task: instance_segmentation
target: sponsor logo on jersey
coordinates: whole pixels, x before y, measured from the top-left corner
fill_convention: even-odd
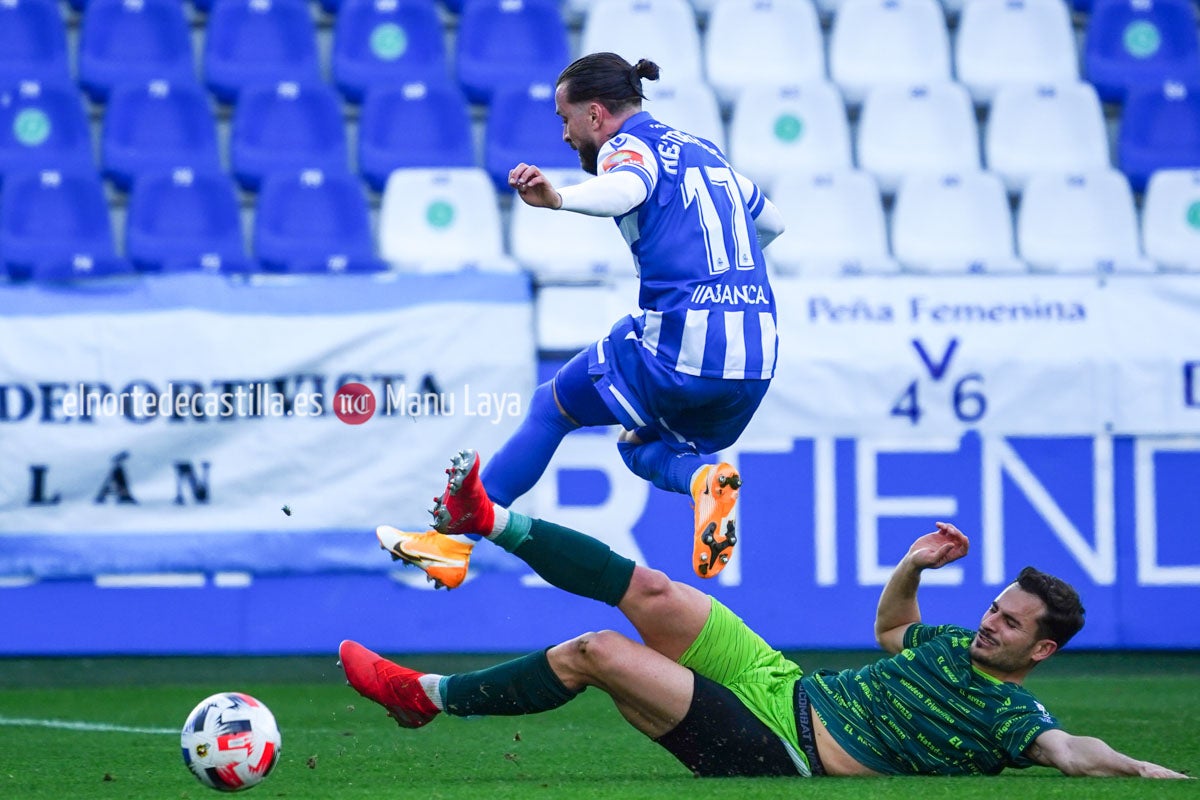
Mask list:
[[[618,166],[625,165],[644,165],[643,157],[637,152],[632,150],[619,150],[605,158],[602,164],[602,169],[605,173]]]

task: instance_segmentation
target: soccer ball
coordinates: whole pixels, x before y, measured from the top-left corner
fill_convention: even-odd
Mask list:
[[[200,782],[211,788],[223,791],[237,791],[253,787],[262,781],[274,768],[281,750],[281,737],[274,716],[264,704],[245,693],[230,692],[213,695],[201,701],[188,716],[181,733],[182,758],[186,765]]]

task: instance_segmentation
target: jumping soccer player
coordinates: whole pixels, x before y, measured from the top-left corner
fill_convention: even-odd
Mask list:
[[[565,434],[582,426],[623,425],[618,447],[630,470],[662,489],[691,495],[695,506],[693,568],[700,577],[714,577],[730,559],[736,539],[732,515],[742,480],[731,464],[705,464],[700,456],[721,451],[736,442],[760,403],[774,374],[777,346],[774,300],[761,248],[782,232],[782,216],[754,183],[734,171],[715,145],[658,122],[642,109],[642,79],[658,80],[659,67],[644,59],[633,65],[614,53],[595,53],[576,60],[558,76],[554,102],[566,142],[578,152],[583,169],[597,177],[557,190],[537,166],[521,163],[511,170],[508,181],[527,205],[613,218],[632,249],[640,278],[640,315],[619,319],[607,337],[582,351],[534,393],[526,419],[493,458],[481,478],[493,500],[505,508],[537,483]],[[418,566],[441,585],[457,587],[465,577],[472,542],[380,526],[380,543],[396,557]],[[472,464],[455,464],[460,474],[472,470]],[[468,527],[460,533],[482,533]]]
[[[809,673],[771,647],[719,601],[660,572],[636,565],[589,536],[492,505],[474,472],[446,497],[445,512],[450,526],[469,524],[520,558],[553,586],[618,607],[639,632],[643,644],[611,631],[588,633],[553,647],[479,671],[449,675],[425,674],[402,667],[349,640],[340,644],[340,662],[353,689],[380,705],[403,727],[421,727],[443,712],[452,716],[517,715],[547,711],[569,702],[590,685],[608,693],[625,719],[700,776],[830,776],[995,774],[1007,767],[1052,766],[1069,775],[1186,778],[1182,773],[1119,753],[1099,739],[1070,735],[1021,683],[1031,670],[1067,643],[1082,628],[1085,613],[1075,590],[1062,580],[1028,567],[990,603],[976,630],[923,624],[916,597],[922,573],[965,557],[969,541],[954,525],[945,523],[915,540],[882,591],[875,619],[875,637],[889,656],[863,668]]]

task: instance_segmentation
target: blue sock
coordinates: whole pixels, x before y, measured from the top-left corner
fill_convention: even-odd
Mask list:
[[[536,389],[531,400],[528,414],[515,432],[485,465],[481,477],[482,483],[492,501],[505,508],[532,488],[543,474],[563,437],[577,426],[560,412],[554,398],[552,383],[547,381]]]
[[[690,483],[692,475],[704,462],[698,455],[689,453],[680,453],[672,449],[662,441],[653,441],[648,443],[635,444],[628,442],[618,442],[618,449],[625,462],[633,473],[649,481],[658,488],[686,495],[690,494]]]

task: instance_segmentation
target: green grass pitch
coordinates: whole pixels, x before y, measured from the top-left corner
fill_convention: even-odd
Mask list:
[[[471,798],[649,798],[687,795],[689,799],[794,797],[849,798],[988,800],[1004,796],[1047,798],[1200,798],[1198,783],[1116,779],[1068,779],[1048,769],[1012,770],[997,778],[761,779],[695,780],[666,753],[626,725],[603,694],[593,689],[561,709],[538,716],[465,720],[442,718],[418,731],[400,730],[381,710],[346,688],[332,656],[325,658],[0,659],[0,797],[12,800],[76,798],[214,798],[219,795],[198,783],[181,763],[177,730],[195,702],[223,689],[250,692],[274,711],[283,734],[283,753],[276,771],[251,793],[253,798]],[[1062,654],[1035,672],[1028,684],[1072,732],[1098,735],[1122,750],[1196,775],[1200,770],[1200,652],[1123,654]],[[441,672],[494,664],[494,656],[423,656],[407,660],[415,667]],[[839,652],[794,654],[805,668],[852,666],[876,654]],[[85,730],[51,726],[59,723],[89,723]]]

